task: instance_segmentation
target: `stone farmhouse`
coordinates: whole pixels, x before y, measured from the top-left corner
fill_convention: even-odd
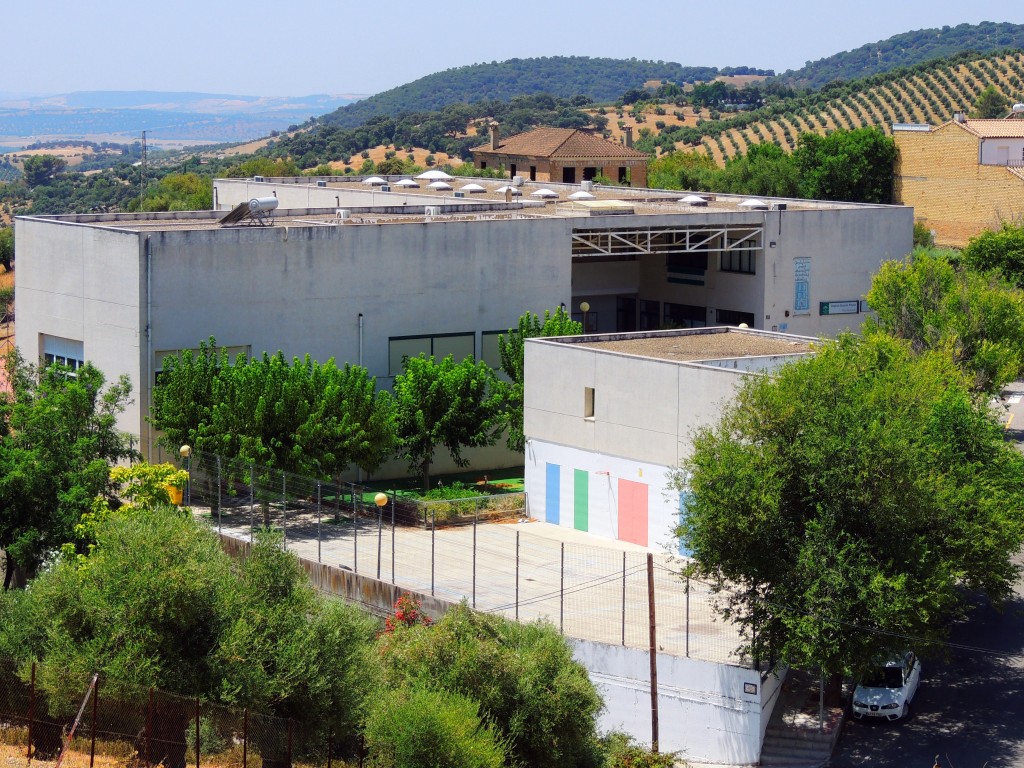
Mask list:
[[[895,174],[895,200],[914,209],[916,218],[934,231],[937,245],[961,247],[983,230],[997,228],[1005,221],[1019,221],[1024,214],[1024,106],[1018,105],[1010,117],[1003,119],[970,119],[959,113],[952,120],[939,126],[899,124],[893,126],[893,135],[899,152]]]

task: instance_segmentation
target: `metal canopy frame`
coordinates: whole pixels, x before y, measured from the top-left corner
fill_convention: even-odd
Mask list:
[[[663,255],[697,253],[716,254],[733,251],[763,251],[762,225],[733,225],[727,224],[719,226],[615,228],[609,229],[575,229],[572,234],[572,257],[581,258],[636,257],[646,255]]]

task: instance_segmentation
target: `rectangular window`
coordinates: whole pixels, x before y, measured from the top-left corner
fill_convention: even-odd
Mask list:
[[[595,392],[593,387],[585,387],[584,392],[584,418],[589,419],[595,418]]]
[[[80,341],[55,336],[41,335],[41,348],[43,362],[46,366],[56,364],[69,367],[73,372],[85,365],[84,344]]]
[[[481,342],[480,359],[493,369],[498,370],[501,368],[501,362],[499,350],[499,337],[504,335],[508,338],[509,330],[503,331],[486,331],[481,334]]]
[[[583,180],[593,180],[598,174],[599,169],[595,167],[584,167],[583,172]]]
[[[529,166],[529,177],[531,181],[536,181],[537,170],[536,166]]]
[[[756,274],[756,246],[753,240],[747,240],[739,244],[737,240],[729,238],[729,248],[721,252],[720,261],[720,271],[735,272],[747,274]]]
[[[660,328],[661,324],[661,305],[659,301],[645,300],[640,300],[639,304],[640,308],[640,330],[656,330]]]
[[[637,323],[636,314],[636,299],[631,297],[623,297],[617,297],[617,322],[616,331],[623,332],[635,331]]]
[[[742,312],[730,310],[717,309],[717,320],[719,325],[726,325],[737,326],[744,323],[750,328],[754,328],[755,317],[753,313]]]
[[[706,326],[707,313],[706,307],[665,302],[664,307],[664,325],[674,328],[697,328]]]
[[[510,178],[514,178],[517,172],[517,165],[513,163],[514,164],[510,164]]]
[[[407,357],[416,357],[420,355],[433,356],[437,362],[450,354],[456,362],[460,362],[466,357],[475,357],[475,333],[461,333],[459,334],[444,334],[413,336],[393,337],[389,339],[389,376],[399,375],[403,370],[403,360]]]
[[[618,167],[618,184],[624,184],[628,183],[629,179],[628,171],[626,167]]]

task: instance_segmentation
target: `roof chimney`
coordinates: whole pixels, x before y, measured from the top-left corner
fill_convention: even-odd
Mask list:
[[[499,122],[492,122],[489,124],[490,134],[490,146],[491,150],[497,150],[499,146]]]
[[[966,117],[965,113],[961,112],[955,112],[953,116],[954,121],[958,123],[966,123]]]
[[[624,129],[624,143],[627,148],[633,148],[633,130],[631,126],[625,126]]]

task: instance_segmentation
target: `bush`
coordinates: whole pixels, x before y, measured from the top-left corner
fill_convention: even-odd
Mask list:
[[[371,764],[377,768],[433,768],[437,766],[458,766],[462,768],[501,768],[505,762],[505,747],[492,728],[481,719],[478,704],[465,696],[449,691],[434,691],[422,686],[415,686],[410,690],[391,690],[382,692],[374,701],[366,722],[364,734]]]
[[[656,753],[637,743],[628,734],[621,732],[611,732],[601,740],[601,745],[607,756],[606,768],[673,768],[676,762],[677,757],[676,753]]]

